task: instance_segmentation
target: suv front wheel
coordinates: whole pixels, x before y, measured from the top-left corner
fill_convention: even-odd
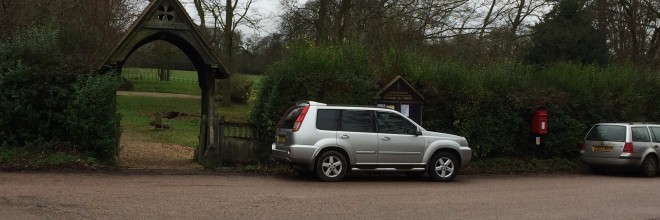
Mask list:
[[[428,164],[427,171],[429,175],[434,181],[447,182],[452,181],[455,177],[457,173],[457,161],[454,155],[450,153],[444,152],[440,152],[435,154],[431,159]]]
[[[347,172],[348,165],[344,156],[344,155],[336,151],[327,151],[322,154],[317,160],[316,165],[316,172],[321,180],[330,182],[339,181],[344,177]]]

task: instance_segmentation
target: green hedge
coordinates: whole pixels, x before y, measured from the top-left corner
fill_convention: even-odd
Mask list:
[[[10,39],[5,39],[0,42],[0,138],[0,145],[5,149],[41,152],[63,152],[95,157],[101,161],[111,161],[116,151],[119,138],[119,121],[114,108],[114,100],[118,77],[114,75],[79,74],[90,70],[79,70],[64,64],[63,55],[59,49],[58,40],[59,32],[56,26],[43,26],[30,28]]]
[[[426,129],[465,136],[468,140],[476,158],[513,157],[534,157],[539,158],[576,157],[578,152],[578,143],[592,124],[603,121],[660,121],[660,106],[656,104],[660,94],[656,91],[660,84],[659,76],[649,71],[638,70],[630,66],[601,66],[564,63],[543,67],[510,62],[503,62],[485,65],[468,65],[456,60],[440,60],[414,52],[390,51],[380,56],[375,56],[354,45],[338,46],[299,46],[292,48],[287,58],[274,65],[267,72],[256,99],[252,104],[251,120],[259,125],[268,134],[263,141],[264,152],[268,152],[276,121],[295,100],[316,100],[328,103],[359,104],[374,104],[373,97],[378,88],[374,84],[382,86],[396,75],[403,75],[426,99],[423,114],[423,125]],[[549,134],[542,136],[542,146],[535,146],[530,124],[533,111],[538,108],[547,109],[549,116]]]
[[[659,94],[655,91],[660,81],[657,75],[627,66],[614,66],[602,68],[596,66],[565,63],[547,67],[541,67],[511,63],[501,63],[482,66],[469,66],[458,62],[433,60],[427,57],[411,55],[411,59],[404,60],[402,65],[411,67],[402,73],[427,99],[424,111],[424,126],[428,129],[454,133],[467,137],[476,157],[516,156],[521,157],[576,157],[578,150],[578,143],[592,124],[603,121],[657,121],[660,113],[660,108],[656,104]],[[542,136],[542,146],[537,146],[532,142],[535,135],[531,133],[531,120],[533,111],[538,108],[547,109],[549,115],[548,134]]]

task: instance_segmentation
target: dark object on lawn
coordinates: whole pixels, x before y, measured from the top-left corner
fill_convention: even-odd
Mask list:
[[[168,119],[172,119],[183,116],[187,116],[187,114],[182,112],[172,111],[167,111],[163,113],[163,117]]]
[[[158,113],[154,113],[153,118],[153,120],[148,124],[150,125],[155,129],[171,129],[173,128],[171,123],[167,123],[163,122],[163,114],[159,112]]]

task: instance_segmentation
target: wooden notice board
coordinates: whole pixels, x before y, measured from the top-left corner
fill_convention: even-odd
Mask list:
[[[423,104],[425,100],[423,96],[414,89],[410,83],[400,76],[397,76],[392,80],[378,92],[375,98],[377,105],[383,107],[387,107],[398,111],[407,116],[418,124],[422,125],[422,114]]]

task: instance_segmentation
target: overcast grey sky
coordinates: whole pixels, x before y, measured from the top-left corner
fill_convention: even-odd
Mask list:
[[[259,16],[262,18],[259,26],[261,27],[257,30],[244,26],[239,26],[238,28],[247,38],[253,35],[266,36],[276,31],[279,24],[279,16],[282,10],[280,3],[280,0],[253,0],[253,4],[248,12],[248,16]],[[200,20],[192,0],[180,0],[187,10],[192,19],[199,24]],[[212,26],[212,18],[207,15],[207,23]],[[239,4],[245,4],[246,0],[238,0]]]

